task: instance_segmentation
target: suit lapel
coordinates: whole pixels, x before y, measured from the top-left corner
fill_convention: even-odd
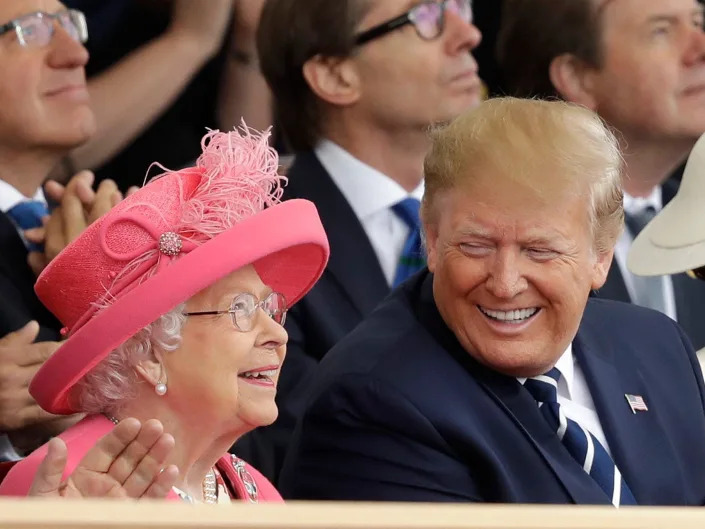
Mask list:
[[[367,314],[388,294],[390,289],[373,248],[359,220],[343,195],[318,160],[313,152],[298,154],[289,172],[289,184],[285,192],[285,198],[303,198],[313,201],[316,205],[330,243],[330,259],[325,271],[341,288],[363,317]]]
[[[540,456],[550,468],[570,498],[577,504],[610,504],[610,501],[595,481],[579,467],[540,413],[536,402],[526,389],[513,377],[506,376],[489,369],[478,363],[465,351],[442,319],[434,303],[432,293],[432,275],[428,274],[422,287],[420,319],[439,342],[471,375],[485,390],[498,406],[513,422],[517,428],[533,446]]]
[[[637,501],[654,493],[644,488],[650,483],[673,483],[679,480],[676,470],[668,465],[648,465],[648,462],[668,460],[672,449],[655,410],[633,413],[626,399],[627,394],[643,396],[648,407],[650,400],[649,390],[638,368],[639,364],[632,351],[626,346],[617,350],[614,344],[620,341],[605,338],[608,334],[584,318],[575,340],[573,349],[587,382],[602,426],[615,462],[625,478]],[[652,477],[648,480],[638,479],[646,472]]]

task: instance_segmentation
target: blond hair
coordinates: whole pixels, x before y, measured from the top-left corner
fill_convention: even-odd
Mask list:
[[[518,193],[531,193],[535,196],[552,197],[567,193],[580,193],[586,190],[595,252],[601,255],[612,250],[622,230],[624,217],[621,184],[623,164],[617,139],[598,116],[584,107],[560,101],[507,98],[492,99],[458,117],[448,125],[432,130],[432,147],[425,160],[425,192],[421,212],[425,224],[435,224],[436,216],[433,206],[438,195],[489,174],[494,179],[510,179]],[[558,168],[552,172],[546,168]]]

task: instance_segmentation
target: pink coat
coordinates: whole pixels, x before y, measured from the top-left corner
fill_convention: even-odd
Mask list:
[[[258,502],[283,502],[281,496],[271,483],[255,469],[240,459],[230,454],[225,454],[216,465],[223,478],[229,482],[243,501]],[[89,449],[93,447],[99,439],[112,430],[114,424],[102,415],[94,415],[85,418],[59,436],[66,443],[68,450],[68,459],[63,478],[64,480],[73,472]],[[0,485],[0,495],[11,496],[26,496],[38,467],[46,454],[48,448],[44,445],[14,465]],[[166,499],[179,501],[179,496],[172,489]]]

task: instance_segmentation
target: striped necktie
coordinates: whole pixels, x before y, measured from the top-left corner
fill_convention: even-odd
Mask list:
[[[627,484],[609,454],[596,437],[576,422],[565,416],[557,399],[557,387],[561,374],[557,368],[553,368],[545,374],[527,379],[524,386],[538,402],[539,407],[542,414],[568,451],[583,469],[587,473],[594,479],[610,499],[614,506],[627,505],[636,505],[636,501]]]
[[[419,213],[420,201],[414,198],[407,198],[392,206],[392,210],[409,227],[409,234],[405,242],[397,267],[393,283],[393,287],[395,287],[412,275],[421,269],[426,265],[426,261],[421,242],[420,219]]]

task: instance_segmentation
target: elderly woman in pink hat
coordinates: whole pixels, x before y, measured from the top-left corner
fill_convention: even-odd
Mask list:
[[[176,441],[166,461],[151,461],[152,465],[178,468],[179,475],[167,498],[196,502],[219,503],[237,499],[252,502],[282,500],[276,490],[254,468],[226,451],[242,435],[277,418],[276,385],[288,338],[283,326],[287,308],[301,298],[320,276],[328,259],[328,244],[314,205],[301,199],[282,202],[276,155],[267,145],[267,137],[245,132],[208,133],[196,167],[160,175],[96,222],[49,264],[35,286],[40,299],[65,324],[66,341],[34,377],[29,391],[46,411],[61,414],[84,413],[87,417],[60,436],[68,448],[64,477],[72,473],[86,453],[123,418],[135,417],[145,424],[156,418]],[[0,487],[0,495],[27,495],[38,467],[47,452],[46,444],[13,467]],[[159,436],[152,427],[153,438],[142,440],[148,448]]]

